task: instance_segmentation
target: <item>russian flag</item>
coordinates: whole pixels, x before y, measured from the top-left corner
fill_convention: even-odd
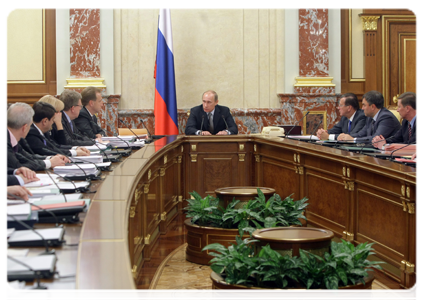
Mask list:
[[[155,74],[155,101],[154,105],[155,123],[155,135],[175,135],[179,134],[178,126],[176,93],[173,48],[170,9],[160,9],[157,42]]]

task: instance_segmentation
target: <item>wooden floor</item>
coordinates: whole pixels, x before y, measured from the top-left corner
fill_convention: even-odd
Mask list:
[[[185,218],[185,214],[179,214],[172,222],[167,233],[161,236],[152,252],[152,256],[150,261],[146,261],[143,266],[138,279],[137,286],[138,289],[149,289],[151,283],[155,274],[163,260],[175,250],[179,247],[186,243],[186,230],[184,224]],[[399,283],[394,280],[380,271],[375,270],[375,279],[379,281],[382,284],[391,289],[401,289]]]

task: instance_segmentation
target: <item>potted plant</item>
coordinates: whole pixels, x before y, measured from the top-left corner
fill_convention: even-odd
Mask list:
[[[200,264],[208,264],[211,258],[207,252],[201,252],[202,248],[206,245],[216,242],[227,245],[231,242],[235,242],[235,238],[238,234],[242,237],[245,231],[251,234],[255,229],[267,228],[281,226],[302,226],[301,220],[306,220],[304,214],[304,210],[308,204],[308,199],[304,198],[295,202],[291,195],[283,199],[276,193],[266,201],[265,195],[257,188],[258,196],[248,201],[243,207],[235,208],[240,201],[235,199],[225,208],[219,206],[219,200],[209,195],[204,198],[194,191],[190,194],[194,199],[187,199],[188,205],[185,209],[187,211],[186,216],[191,219],[186,220],[185,223],[187,230],[187,244],[186,257],[189,261]]]
[[[300,249],[300,257],[283,256],[272,249],[268,245],[262,248],[259,253],[255,252],[254,241],[248,238],[243,240],[236,236],[236,244],[226,247],[217,243],[206,246],[203,250],[214,250],[209,254],[215,257],[211,261],[213,288],[221,289],[262,288],[296,288],[319,289],[358,288],[371,288],[374,275],[367,273],[374,268],[381,269],[378,262],[372,262],[366,259],[372,253],[372,244],[363,243],[356,247],[343,239],[341,243],[331,242],[331,253],[326,253],[321,257]]]

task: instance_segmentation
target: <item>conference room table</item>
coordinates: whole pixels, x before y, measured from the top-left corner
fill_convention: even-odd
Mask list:
[[[365,242],[373,243],[377,259],[387,262],[386,273],[407,289],[415,284],[416,240],[416,168],[391,161],[302,141],[251,134],[227,136],[168,136],[155,141],[134,152],[121,162],[112,164],[113,171],[103,173],[103,180],[94,183],[92,189],[97,192],[87,195],[93,199],[81,225],[66,225],[66,235],[72,243],[78,243],[77,247],[64,246],[57,251],[59,259],[57,267],[60,273],[77,275],[72,279],[54,280],[50,283],[52,288],[99,289],[135,289],[137,280],[144,263],[151,258],[152,251],[160,236],[166,233],[172,220],[179,214],[183,213],[184,200],[190,198],[189,192],[195,191],[204,196],[208,194],[213,195],[217,188],[236,186],[260,186],[272,188],[282,197],[293,194],[294,199],[309,198],[305,214],[309,225],[331,230],[337,238],[342,238],[356,245]]]

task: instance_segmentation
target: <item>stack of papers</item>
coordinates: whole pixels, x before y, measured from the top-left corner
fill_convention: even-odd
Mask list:
[[[94,151],[105,150],[108,148],[108,145],[97,143],[95,144],[97,145],[87,146],[82,146],[84,147],[90,151]],[[71,149],[78,147],[78,146],[74,147]]]
[[[54,172],[60,175],[76,175],[81,176],[95,174],[97,173],[97,166],[93,164],[79,164],[81,165],[61,166],[57,166],[53,168]]]
[[[49,174],[38,174],[37,172],[37,177],[41,180],[37,181],[31,182],[24,185],[24,187],[28,188],[31,187],[39,187],[53,185],[55,181],[57,183],[59,179],[59,176],[55,174],[50,174],[51,178],[47,175]]]
[[[101,155],[91,155],[89,156],[83,156],[69,157],[72,162],[81,163],[102,163],[103,161],[103,156]]]
[[[138,137],[134,136],[117,136],[119,137],[112,136],[104,137],[104,140],[106,140],[112,143],[113,142],[119,141],[122,142],[122,141],[131,142],[136,141],[134,140]]]

